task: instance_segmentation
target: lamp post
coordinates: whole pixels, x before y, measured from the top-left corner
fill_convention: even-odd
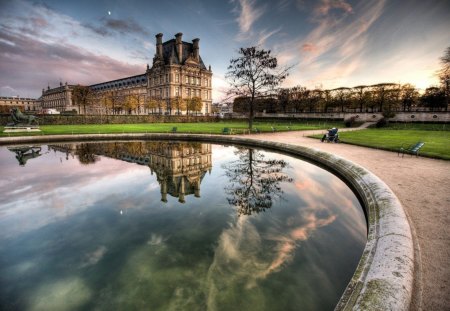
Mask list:
[[[449,87],[450,81],[450,76],[447,76],[445,80],[446,90],[446,105],[445,110],[448,111],[448,107],[450,103],[449,101],[450,93]]]

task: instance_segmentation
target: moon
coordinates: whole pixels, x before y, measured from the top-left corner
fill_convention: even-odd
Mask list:
[[[111,15],[111,11],[108,11],[108,15]]]

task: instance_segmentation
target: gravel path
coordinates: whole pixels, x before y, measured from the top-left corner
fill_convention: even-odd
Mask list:
[[[410,156],[400,157],[396,153],[344,144],[322,143],[317,139],[307,138],[308,135],[323,133],[325,131],[305,131],[303,132],[284,132],[249,135],[254,138],[305,146],[325,151],[348,159],[365,167],[384,181],[394,192],[401,202],[409,218],[415,240],[416,252],[416,262],[415,291],[411,310],[450,310],[450,161],[440,160]]]

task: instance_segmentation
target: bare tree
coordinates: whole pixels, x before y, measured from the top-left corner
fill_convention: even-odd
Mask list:
[[[173,107],[177,110],[177,114],[181,114],[181,110],[182,111],[187,109],[186,104],[186,102],[179,96],[178,96],[174,98],[172,102],[173,102]]]
[[[254,109],[255,99],[259,97],[274,93],[275,89],[288,75],[288,69],[279,69],[277,59],[271,55],[271,50],[267,51],[256,47],[251,47],[247,48],[241,48],[238,52],[239,56],[231,60],[226,77],[231,87],[228,95],[237,96],[249,97],[249,129],[252,129],[254,114]]]
[[[367,86],[363,85],[361,85],[353,87],[353,96],[356,103],[359,107],[359,111],[362,112],[363,110],[363,106],[365,101],[367,101],[367,95],[368,93],[366,92]]]
[[[439,71],[439,77],[445,89],[446,101],[447,106],[444,108],[447,110],[450,103],[449,99],[450,97],[450,45],[445,51],[443,56],[440,59],[442,68]]]
[[[156,109],[157,107],[158,109],[158,104],[157,100],[154,99],[150,97],[148,97],[145,101],[144,106],[148,113],[149,109],[153,115],[154,114]]]
[[[88,86],[76,85],[73,90],[72,93],[72,101],[76,104],[77,104],[79,108],[79,112],[81,113],[81,107],[83,107],[83,114],[86,114],[87,106],[91,105],[93,101],[93,93],[91,89]]]
[[[135,94],[129,94],[124,97],[124,106],[127,110],[128,115],[129,114],[132,114],[132,111],[136,111],[136,110],[139,106],[139,96]]]
[[[344,108],[346,107],[349,102],[350,94],[351,89],[347,87],[341,87],[331,90],[333,93],[336,101],[341,108],[341,112],[344,112]]]
[[[402,107],[403,111],[410,111],[412,106],[418,102],[419,94],[418,90],[413,85],[409,84],[406,84],[401,86],[401,97]]]

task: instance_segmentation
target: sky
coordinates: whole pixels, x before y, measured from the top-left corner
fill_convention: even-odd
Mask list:
[[[155,50],[155,34],[163,33],[163,41],[172,39],[176,33],[183,32],[183,42],[200,37],[200,54],[206,66],[211,65],[213,73],[213,102],[224,100],[227,87],[225,76],[231,58],[236,57],[239,48],[254,46],[270,50],[282,67],[291,67],[289,76],[284,83],[285,87],[300,85],[310,88],[333,88],[344,86],[368,85],[382,82],[411,83],[422,89],[439,83],[435,72],[440,68],[439,59],[450,44],[450,0],[367,0],[361,1],[339,0],[206,0],[137,1],[129,0],[103,1],[70,1],[52,0],[46,1],[0,0],[0,95],[38,98],[46,86],[55,87],[62,83],[88,85],[145,73],[147,63],[151,66]]]

